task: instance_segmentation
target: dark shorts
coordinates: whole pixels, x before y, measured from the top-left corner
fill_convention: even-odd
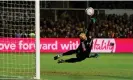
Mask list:
[[[88,51],[83,51],[85,52],[78,50],[76,50],[76,57],[79,58],[85,58],[89,57],[89,56],[91,52],[91,47],[86,50]]]
[[[78,53],[77,52],[76,57],[80,59],[84,59],[88,57],[90,55],[86,52],[81,52],[83,53]]]

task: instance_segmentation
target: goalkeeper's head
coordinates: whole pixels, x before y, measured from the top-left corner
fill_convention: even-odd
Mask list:
[[[80,39],[83,40],[87,40],[86,34],[84,33],[80,33],[79,36]]]

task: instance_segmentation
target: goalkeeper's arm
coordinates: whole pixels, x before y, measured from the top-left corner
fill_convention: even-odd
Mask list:
[[[91,36],[89,34],[89,33],[93,28],[95,26],[93,26],[96,20],[94,19],[96,18],[91,18],[90,16],[88,23],[90,25],[86,26],[86,28],[85,32],[87,37]]]

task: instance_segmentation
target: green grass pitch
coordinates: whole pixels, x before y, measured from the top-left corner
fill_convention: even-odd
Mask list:
[[[52,54],[44,54],[42,55],[41,56],[41,77],[42,79],[51,80],[133,80],[133,54],[100,54],[98,58],[89,58],[81,62],[75,63],[68,63],[58,64],[57,61],[54,61],[53,58],[54,55]],[[75,55],[73,55],[71,56],[63,57],[63,59],[69,58],[71,57],[75,57]]]
[[[66,63],[58,64],[57,61],[53,60],[53,57],[57,54],[53,54],[47,53],[49,54],[41,54],[41,80],[133,80],[133,54],[100,54],[98,58],[89,58],[81,62],[75,63]],[[19,74],[16,72],[18,72],[17,70],[13,71],[15,64],[26,64],[28,63],[26,59],[29,59],[26,57],[31,57],[30,61],[28,62],[33,62],[34,58],[32,61],[32,58],[36,55],[29,55],[31,56],[24,54],[20,55],[14,54],[8,54],[8,58],[5,53],[5,58],[4,56],[0,54],[0,59],[6,59],[4,61],[7,62],[12,63],[16,63],[8,66],[5,66],[5,67],[6,70],[6,67],[11,68],[12,68],[12,73]],[[28,69],[22,66],[18,66],[18,67],[23,74],[28,70],[30,71],[31,70],[31,73],[33,73],[32,71],[34,71],[34,67],[32,66],[28,66],[32,68]],[[70,55],[72,56],[68,56],[62,57],[62,59],[66,59],[68,58],[75,57],[75,55]],[[4,60],[0,60],[0,61],[0,69],[4,69],[2,67],[5,65],[1,65],[2,64],[5,63],[2,61]],[[16,58],[17,61],[15,62],[14,58]],[[1,75],[2,71],[1,73],[0,71],[0,77]],[[6,74],[7,74],[11,75],[7,72]],[[34,75],[34,74],[30,74],[29,72],[30,75]],[[27,75],[26,73],[25,75]]]

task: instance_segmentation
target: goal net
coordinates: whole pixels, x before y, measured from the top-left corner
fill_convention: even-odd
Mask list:
[[[36,77],[36,59],[35,48],[36,50],[35,41],[36,41],[35,38],[36,37],[35,32],[35,25],[36,27],[35,20],[35,1],[6,1],[2,0],[4,1],[0,1],[0,79],[4,80],[5,79],[9,79],[24,78],[31,79],[35,77]]]

